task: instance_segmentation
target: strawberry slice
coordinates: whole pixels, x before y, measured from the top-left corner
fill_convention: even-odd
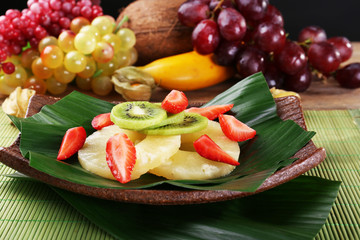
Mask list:
[[[241,164],[223,150],[207,135],[205,134],[200,137],[200,138],[196,140],[193,144],[197,153],[201,156],[209,160],[221,162],[236,166]]]
[[[85,129],[81,126],[80,127],[76,127],[68,129],[65,134],[62,141],[58,154],[57,159],[59,160],[63,160],[67,159],[76,153],[81,149],[85,142],[86,138],[86,133]]]
[[[235,104],[227,104],[223,105],[214,105],[206,107],[200,108],[196,107],[192,107],[184,111],[189,112],[197,113],[203,116],[208,118],[209,120],[213,120],[219,116],[219,114],[222,114],[231,110],[234,105]]]
[[[115,124],[111,121],[110,117],[110,113],[102,113],[104,114],[100,114],[93,118],[92,122],[91,123],[93,128],[97,130],[101,130],[104,126],[105,127]]]
[[[219,120],[221,128],[224,134],[231,140],[241,142],[239,141],[244,141],[248,140],[252,138],[256,135],[256,131],[240,121],[233,116],[220,114],[219,116]]]
[[[165,98],[162,102],[161,107],[168,112],[171,113],[175,114],[183,111],[187,108],[188,104],[188,100],[184,93],[180,91],[176,90],[172,90]]]
[[[125,133],[117,133],[107,141],[106,150],[106,160],[109,167],[114,177],[121,183],[128,183],[131,179],[131,174],[136,161],[136,150],[134,145],[129,138]]]

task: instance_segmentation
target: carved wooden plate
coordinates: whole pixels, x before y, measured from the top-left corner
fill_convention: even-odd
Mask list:
[[[222,191],[209,191],[189,190],[173,188],[171,189],[136,189],[132,190],[97,188],[74,183],[54,177],[39,171],[29,166],[29,160],[22,157],[19,148],[19,137],[12,146],[0,149],[0,161],[6,165],[24,174],[48,184],[57,187],[77,193],[94,197],[124,202],[158,205],[176,205],[206,203],[229,200],[247,196],[267,190],[289,181],[297,177],[318,165],[325,159],[326,153],[324,148],[317,148],[312,141],[311,141],[293,156],[299,160],[286,167],[276,172],[271,176],[260,186],[256,192],[244,192],[224,190]],[[286,120],[290,119],[294,121],[303,128],[306,129],[306,127],[301,105],[300,99],[294,96],[289,96],[275,99],[277,105],[278,113],[281,119]],[[31,99],[28,111],[27,116],[31,116],[39,111],[46,104],[52,104],[60,99],[48,96],[36,95]]]

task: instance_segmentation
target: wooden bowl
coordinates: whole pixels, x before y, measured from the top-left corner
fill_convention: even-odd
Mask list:
[[[325,149],[316,147],[312,141],[311,141],[294,155],[294,158],[299,158],[294,163],[276,172],[265,180],[265,182],[254,192],[244,192],[224,190],[218,191],[209,191],[189,190],[177,188],[165,189],[133,189],[125,190],[121,189],[99,188],[74,183],[54,177],[39,171],[29,166],[29,160],[23,157],[20,152],[19,147],[19,137],[9,148],[0,148],[0,161],[6,165],[24,174],[43,182],[66,190],[85,195],[99,198],[117,201],[133,203],[157,205],[177,205],[207,203],[229,200],[255,194],[275,187],[291,180],[297,177],[318,165],[325,159],[326,155]],[[275,99],[277,105],[278,113],[281,119],[286,120],[290,119],[295,121],[298,125],[305,129],[306,127],[301,105],[300,99],[294,96],[289,96]],[[36,95],[32,97],[29,106],[27,116],[31,116],[40,111],[43,106],[47,104],[52,104],[60,99],[41,95]]]

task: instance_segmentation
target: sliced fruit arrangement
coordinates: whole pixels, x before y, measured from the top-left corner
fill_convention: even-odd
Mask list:
[[[191,179],[195,180],[216,178],[229,174],[239,163],[240,148],[238,142],[251,139],[256,135],[256,131],[247,126],[232,116],[222,114],[231,110],[233,104],[215,106],[203,108],[201,113],[212,119],[219,118],[220,123],[202,116],[198,113],[186,111],[188,102],[184,93],[173,89],[160,105],[144,101],[124,102],[114,106],[111,112],[98,115],[92,121],[92,126],[97,130],[81,143],[81,147],[77,147],[73,150],[78,152],[78,158],[82,167],[91,172],[108,179],[115,179],[122,183],[137,179],[147,172],[170,179]],[[78,146],[81,142],[75,138],[73,146]],[[170,109],[170,113],[165,109]]]

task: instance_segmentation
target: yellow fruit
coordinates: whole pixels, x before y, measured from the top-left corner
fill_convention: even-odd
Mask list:
[[[78,159],[82,167],[87,170],[95,174],[105,178],[115,180],[107,164],[106,159],[106,144],[108,139],[117,133],[123,132],[127,134],[130,139],[134,144],[142,140],[146,136],[137,132],[128,130],[121,129],[115,125],[112,125],[95,132],[87,137],[86,141],[82,149],[79,150],[78,155]]]
[[[135,131],[121,129],[115,125],[107,127],[95,132],[87,138],[83,148],[78,153],[78,158],[82,167],[93,173],[108,179],[115,179],[112,174],[106,162],[106,146],[107,140],[115,134],[121,132],[125,133],[135,145],[137,159],[131,175],[132,180],[139,178],[143,174],[148,172],[149,170],[162,164],[170,158],[173,154],[177,152],[180,146],[180,135],[170,136],[146,136]]]
[[[168,161],[170,157],[176,153],[179,149],[181,141],[180,135],[166,136],[155,136],[147,135],[146,138],[135,146],[136,150],[136,163],[134,167],[131,175],[131,179],[137,179],[143,174],[154,168],[159,166]]]
[[[187,134],[183,134],[181,137],[181,145],[180,150],[173,155],[170,159],[160,166],[149,171],[156,175],[164,177],[168,179],[185,179],[200,180],[211,179],[227,175],[234,170],[235,166],[206,159],[200,156],[193,148],[193,142],[201,136],[201,135],[206,134],[226,152],[235,159],[238,159],[240,154],[240,149],[238,143],[229,139],[224,135],[218,122],[213,121],[209,121],[207,128],[198,132]]]

